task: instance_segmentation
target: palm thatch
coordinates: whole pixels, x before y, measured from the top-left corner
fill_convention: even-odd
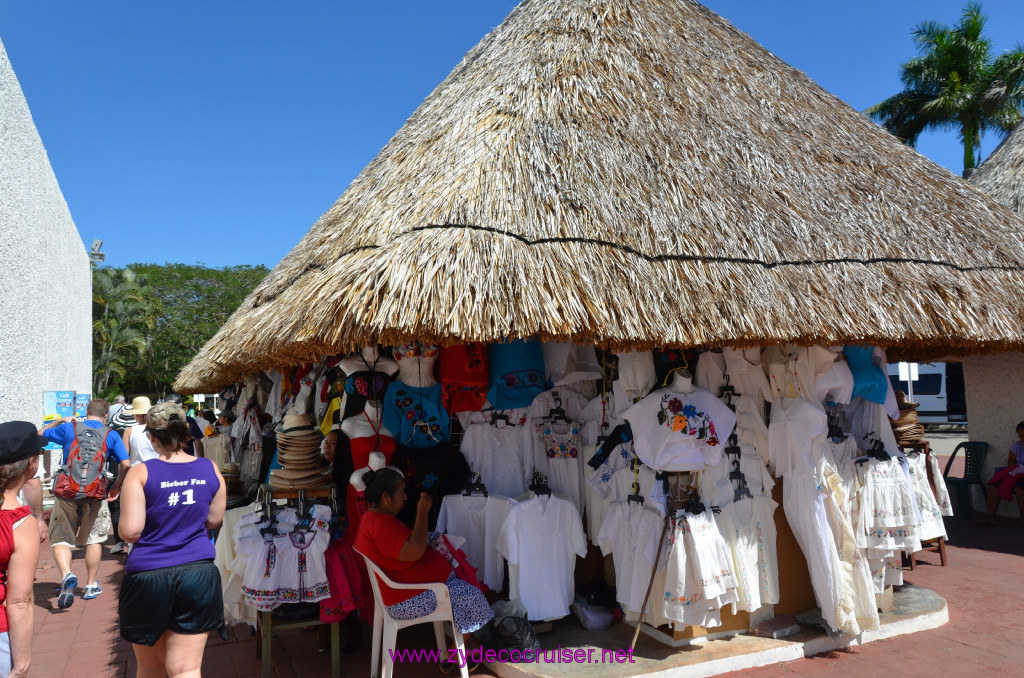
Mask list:
[[[1024,210],[1024,122],[1014,129],[970,177],[969,182],[983,192],[1015,212],[1020,213]]]
[[[745,345],[781,342],[826,343],[861,339],[916,352],[1002,350],[1024,346],[1024,245],[1016,235],[1024,225],[1012,213],[904,145],[709,10],[690,0],[526,0],[468,54],[180,375],[175,387],[184,392],[223,385],[268,366],[286,366],[368,342],[487,340],[535,335],[620,347]]]

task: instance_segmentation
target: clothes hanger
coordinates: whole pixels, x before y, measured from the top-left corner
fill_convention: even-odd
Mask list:
[[[488,495],[488,491],[479,473],[473,472],[462,493],[465,496],[471,496],[474,494],[481,494],[486,498]]]
[[[529,488],[536,496],[545,495],[551,496],[551,490],[548,484],[547,476],[536,471],[534,471],[533,478],[533,483],[529,485]]]

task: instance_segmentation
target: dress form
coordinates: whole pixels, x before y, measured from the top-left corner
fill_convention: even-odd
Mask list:
[[[436,355],[426,356],[421,355],[400,358],[397,364],[398,378],[402,383],[415,388],[425,388],[435,385],[437,381],[434,376],[434,368],[436,360]]]
[[[378,436],[393,438],[393,436],[381,423],[381,401],[369,400],[361,413],[355,415],[343,421],[341,425],[341,431],[350,439]]]
[[[380,372],[392,377],[397,372],[399,367],[397,362],[389,357],[381,355],[376,345],[363,346],[358,355],[351,355],[345,358],[338,364],[345,375],[350,375],[356,372],[363,371]]]
[[[674,371],[672,380],[668,387],[669,390],[680,395],[689,395],[695,392],[696,388],[693,383],[691,373],[685,369]]]

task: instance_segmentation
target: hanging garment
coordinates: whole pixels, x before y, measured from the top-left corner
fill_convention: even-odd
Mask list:
[[[947,539],[943,518],[943,514],[928,479],[926,458],[923,453],[906,455],[911,488],[914,493],[914,498],[921,516],[921,521],[917,526],[917,538],[923,541],[940,538]]]
[[[837,620],[842,630],[851,635],[858,635],[862,630],[878,629],[880,624],[869,564],[864,550],[858,546],[852,519],[850,503],[845,493],[844,481],[826,459],[822,458],[819,463],[819,474],[825,494],[825,514],[835,541],[840,565],[838,569],[840,587]]]
[[[633,482],[637,483],[640,496],[644,498],[644,506],[662,515],[666,514],[667,497],[664,484],[651,469],[640,464],[634,471],[628,464],[611,472],[611,463],[607,462],[591,474],[587,484],[609,503],[625,502],[633,492]]]
[[[437,368],[438,376],[442,386],[442,404],[449,413],[468,411],[479,411],[485,402],[488,382],[487,355],[486,345],[478,343],[462,343],[445,347],[440,350]]]
[[[531,427],[521,426],[507,426],[497,427],[488,423],[476,423],[466,428],[459,448],[472,470],[478,474],[490,493],[508,497],[516,497],[527,491],[534,470]]]
[[[738,444],[744,456],[757,456],[767,463],[769,456],[768,429],[758,400],[751,396],[741,395],[735,400],[737,420],[735,431],[738,439]]]
[[[816,402],[824,402],[831,405],[838,404],[848,404],[852,399],[854,384],[854,378],[846,361],[842,359],[834,361],[829,369],[815,379],[813,397]]]
[[[215,543],[215,557],[214,562],[220,574],[224,608],[225,624],[232,625],[243,621],[255,627],[258,618],[255,609],[245,604],[242,589],[242,582],[245,572],[245,559],[239,559],[235,546],[235,528],[245,516],[257,516],[254,512],[255,504],[225,511],[222,525]]]
[[[455,494],[444,497],[437,524],[437,531],[462,537],[466,540],[462,547],[471,565],[477,569],[478,577],[490,588],[500,591],[504,584],[504,558],[497,548],[497,542],[503,525],[515,503],[512,499],[494,494],[483,496]]]
[[[428,448],[416,448],[398,445],[390,464],[403,472],[406,483],[406,492],[408,499],[398,513],[398,519],[410,527],[414,526],[416,515],[416,505],[421,492],[426,491],[434,497],[434,502],[428,516],[428,526],[431,530],[435,529],[443,497],[461,492],[470,478],[470,469],[464,456],[449,444],[446,443]]]
[[[557,386],[602,378],[602,370],[597,358],[596,351],[593,345],[577,345],[567,342],[546,341],[542,345],[543,356],[547,379],[552,384]]]
[[[938,464],[937,456],[934,453],[927,455],[927,463],[931,471],[930,477],[936,500],[940,509],[941,515],[946,516],[950,516],[954,515],[948,490]]]
[[[699,492],[702,502],[708,505],[724,506],[734,501],[737,483],[729,477],[731,472],[738,470],[742,473],[748,489],[753,496],[771,495],[771,491],[775,484],[763,460],[758,456],[742,454],[738,459],[726,455],[720,464],[707,467],[698,479]],[[734,464],[739,464],[737,469]]]
[[[537,395],[529,408],[529,418],[536,425],[547,419],[554,408],[561,406],[568,418],[578,422],[582,420],[589,401],[577,391],[567,386],[552,388]]]
[[[765,351],[764,360],[768,368],[769,380],[775,396],[791,398],[800,397],[814,402],[814,383],[818,376],[827,372],[831,367],[836,355],[833,351],[823,347],[801,347],[787,344],[784,346],[778,345],[770,347]]]
[[[576,556],[585,557],[587,546],[580,516],[574,504],[552,495],[542,495],[517,504],[511,510],[503,526],[496,546],[499,553],[506,558],[510,566],[510,599],[522,601],[531,622],[566,617],[573,599],[573,576]]]
[[[534,467],[549,477],[549,486],[552,491],[567,496],[582,516],[584,507],[583,503],[582,470],[580,428],[578,423],[552,422],[544,422],[535,427],[536,435],[533,441],[534,449]]]
[[[773,401],[775,394],[769,383],[766,373],[761,361],[761,350],[755,347],[751,348],[737,349],[723,348],[722,354],[726,365],[726,371],[730,379],[730,383],[740,395],[746,395],[752,397],[758,405],[763,400]]]
[[[670,530],[672,536],[666,570],[666,586],[663,605],[665,616],[679,623],[709,628],[721,625],[721,607],[739,600],[731,556],[716,524],[712,511],[708,509],[705,513],[678,517]]]
[[[737,415],[708,390],[696,387],[691,394],[676,393],[667,388],[656,390],[624,412],[623,416],[631,425],[636,453],[642,461],[654,470],[681,471],[701,470],[706,465],[715,465],[721,460],[722,444],[733,433]]]
[[[615,573],[616,599],[622,606],[624,610],[639,613],[643,607],[658,551],[658,542],[661,537],[664,517],[638,503],[620,501],[611,503],[597,537],[598,543],[604,555],[612,554]],[[656,569],[664,572],[667,562],[667,549],[663,549]],[[659,598],[653,591],[646,610],[649,613],[658,606]]]
[[[653,357],[651,351],[635,352],[631,351],[617,354],[618,358],[618,382],[630,400],[630,404],[645,397],[656,386],[657,382]]]
[[[489,345],[489,385],[487,397],[492,406],[499,410],[504,410],[529,406],[537,395],[549,388],[546,382],[543,353],[540,342],[535,340],[526,341],[519,339],[504,343],[494,343]]]
[[[398,444],[411,447],[422,448],[432,447],[448,440],[449,434],[449,419],[448,414],[441,404],[441,386],[438,382],[431,386],[420,388],[410,386],[400,381],[394,381],[387,387],[382,406],[382,423],[394,436]]]
[[[874,348],[869,346],[845,345],[843,351],[854,379],[853,398],[860,396],[874,403],[885,404],[889,381],[887,376],[878,365],[874,363]]]
[[[764,605],[779,603],[778,561],[776,547],[776,532],[774,514],[777,504],[770,497],[756,496],[723,506],[716,520],[719,529],[730,550],[738,586],[739,600],[733,604],[733,614],[738,610],[754,612]]]
[[[277,550],[278,586],[278,602],[283,603],[316,602],[328,598],[330,594],[324,554],[330,541],[330,508],[323,505],[314,505],[310,511],[312,519],[309,528],[292,530],[289,534],[275,536],[274,540]]]
[[[320,601],[320,621],[328,623],[340,621],[362,605],[366,595],[363,590],[361,575],[358,564],[361,560],[347,541],[335,540],[330,543],[325,553],[325,564],[330,596]]]
[[[693,378],[693,383],[712,392],[716,395],[726,383],[726,368],[723,353],[706,351],[699,355]]]

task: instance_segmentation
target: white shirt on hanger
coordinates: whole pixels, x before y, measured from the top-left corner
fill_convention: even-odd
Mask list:
[[[504,583],[504,559],[496,546],[503,525],[516,502],[510,498],[489,493],[488,496],[476,495],[448,495],[443,498],[437,524],[437,531],[464,537],[466,541],[462,547],[471,565],[478,569],[479,580],[494,590],[502,590]]]
[[[511,510],[502,528],[496,547],[510,564],[510,592],[512,598],[520,600],[527,610],[529,619],[534,621],[560,618],[569,614],[569,607],[573,599],[573,576],[576,556],[586,556],[587,545],[579,512],[572,503],[551,495],[541,495],[515,505]]]

